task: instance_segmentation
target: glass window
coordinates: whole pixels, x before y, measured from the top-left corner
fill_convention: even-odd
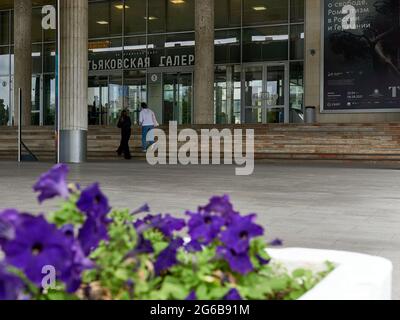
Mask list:
[[[0,79],[0,126],[4,126],[8,124],[11,105],[10,104],[10,86],[9,84],[10,80],[8,76],[1,76]]]
[[[304,59],[304,25],[300,24],[301,25],[291,25],[290,46],[290,56],[291,60],[300,60]]]
[[[55,78],[54,74],[50,74],[52,75],[44,75],[43,80],[43,119],[44,125],[54,125],[55,121],[55,107],[56,103],[55,90],[56,92],[55,83]]]
[[[49,44],[45,44],[44,47],[44,64],[43,66],[44,70],[42,71],[47,72],[55,72],[55,52],[56,50],[55,45],[56,47],[55,43],[51,43]]]
[[[10,72],[9,68],[10,64],[10,60],[9,47],[0,47],[0,75],[8,75]]]
[[[194,56],[195,46],[194,33],[181,33],[179,34],[174,34],[151,36],[148,37],[148,47],[149,49],[148,54],[150,58],[150,65],[153,67],[165,66],[163,67],[194,65]]]
[[[140,106],[142,102],[147,102],[147,95],[146,74],[146,70],[132,70],[130,71],[125,71],[124,76],[124,84],[127,95],[125,99],[125,108],[129,110],[131,115],[132,121],[135,123],[139,123],[139,118]]]
[[[291,6],[290,17],[291,15],[291,22],[304,22],[304,15],[305,11],[304,4],[304,0],[290,0]]]
[[[33,43],[42,42],[42,25],[41,27],[42,17],[41,8],[34,8],[32,12],[32,41]]]
[[[130,59],[128,65],[123,68],[126,69],[139,69],[144,68],[146,63],[145,59],[147,56],[147,52],[146,50],[147,46],[146,42],[146,37],[142,36],[143,37],[133,37],[125,38],[124,57],[126,59]]]
[[[31,124],[36,126],[40,124],[40,75],[37,75],[32,77],[32,84],[31,101],[32,105],[31,112]]]
[[[244,29],[243,38],[243,61],[246,62],[288,60],[288,26],[280,26],[278,27],[265,27]]]
[[[241,50],[240,45],[241,33],[241,29],[235,30],[223,30],[215,32],[215,64],[230,63],[241,63]]]
[[[304,66],[303,62],[291,62],[290,65],[290,100],[291,118],[291,122],[297,122],[302,119],[303,115],[304,97]]]
[[[240,27],[241,23],[241,0],[217,0],[214,2],[215,8],[215,27],[217,28]]]
[[[288,22],[288,0],[244,0],[243,19],[243,23],[245,26],[256,25],[275,24]]]
[[[95,70],[104,71],[111,70],[122,69],[122,66],[118,64],[118,59],[122,58],[122,38],[113,39],[95,40],[89,41],[89,53],[88,57],[89,59],[89,70]]]
[[[117,36],[122,34],[122,28],[123,6],[121,5],[122,1],[104,1],[100,2],[95,2],[89,3],[89,38],[98,38],[112,36]]]
[[[136,34],[146,34],[146,21],[147,5],[146,1],[130,0],[125,0],[125,34],[129,35]]]
[[[10,33],[9,24],[9,11],[4,11],[6,12],[0,12],[0,45],[8,45],[9,43],[9,31]]]
[[[108,87],[109,99],[107,108],[109,113],[109,125],[116,125],[121,112],[124,107],[124,98],[127,97],[126,91],[122,83],[122,74],[118,73],[109,77],[109,85]]]
[[[241,120],[241,77],[240,66],[217,66],[215,72],[215,87],[214,94],[216,122],[218,124],[240,124]]]
[[[32,73],[34,74],[38,74],[42,73],[42,45],[40,44],[36,45],[32,45]]]
[[[194,11],[194,0],[149,0],[148,3],[149,9],[147,18],[148,22],[149,33],[173,32],[184,31],[190,31],[194,30],[194,22],[195,18]]]

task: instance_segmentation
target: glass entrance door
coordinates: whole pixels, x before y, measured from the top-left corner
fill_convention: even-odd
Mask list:
[[[289,98],[288,68],[287,63],[275,63],[271,64],[252,66],[246,66],[242,75],[243,87],[243,97],[245,123],[289,123]]]
[[[108,120],[106,115],[109,111],[109,103],[108,76],[95,76],[89,77],[88,98],[88,119],[89,125],[106,125]]]
[[[192,124],[192,110],[193,88],[193,73],[177,73],[173,74],[165,73],[163,76],[163,120],[164,124],[168,124],[171,121],[176,121],[180,124]]]

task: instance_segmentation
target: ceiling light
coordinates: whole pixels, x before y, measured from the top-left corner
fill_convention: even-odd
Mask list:
[[[255,6],[254,5],[253,10],[258,11],[263,11],[267,10],[267,7],[263,6]]]
[[[108,25],[109,23],[109,22],[102,20],[101,21],[97,21],[96,23],[102,25]]]
[[[123,10],[124,9],[124,5],[122,4],[119,4],[115,5],[115,8],[119,10]],[[130,7],[127,5],[125,5],[125,9],[129,9]]]
[[[185,2],[185,0],[171,0],[169,1],[173,4],[184,4]]]
[[[148,18],[146,17],[143,18],[146,19],[147,21],[147,19],[151,21],[153,20],[157,20],[158,18],[154,16],[149,16]]]

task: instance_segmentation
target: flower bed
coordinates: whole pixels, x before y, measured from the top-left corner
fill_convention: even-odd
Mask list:
[[[242,215],[234,209],[227,196],[212,198],[209,203],[193,212],[186,212],[186,219],[176,218],[169,214],[151,215],[147,204],[135,211],[112,209],[97,183],[82,190],[78,184],[67,184],[68,166],[58,165],[41,176],[34,186],[40,203],[59,196],[62,200],[59,210],[44,216],[38,216],[11,209],[0,212],[0,246],[3,252],[3,259],[0,255],[0,299],[51,299],[115,299],[126,300],[151,299],[171,300],[196,299],[206,300],[267,299],[298,299],[318,284],[334,268],[332,263],[324,263],[322,268],[316,271],[299,267],[289,271],[283,264],[272,263],[266,247],[282,244],[279,239],[267,244],[264,238],[264,229],[255,222],[256,214]]]

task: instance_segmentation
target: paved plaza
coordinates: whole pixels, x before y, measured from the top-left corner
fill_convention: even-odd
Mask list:
[[[286,247],[303,247],[329,249],[348,250],[386,257],[394,263],[394,298],[400,299],[400,165],[374,167],[370,165],[315,163],[257,163],[253,177],[236,177],[232,166],[168,166],[152,167],[143,162],[127,162],[89,163],[82,165],[71,165],[70,181],[79,181],[83,186],[98,180],[114,207],[135,208],[146,202],[150,204],[154,212],[181,214],[188,209],[194,209],[201,204],[205,204],[211,195],[229,194],[236,207],[239,211],[259,214],[259,222],[266,227],[268,240],[278,237],[284,239]],[[43,207],[39,207],[31,188],[37,176],[50,167],[50,163],[26,163],[20,165],[8,162],[0,162],[0,208],[15,207],[33,212],[37,212],[54,209],[57,202],[49,202]]]

